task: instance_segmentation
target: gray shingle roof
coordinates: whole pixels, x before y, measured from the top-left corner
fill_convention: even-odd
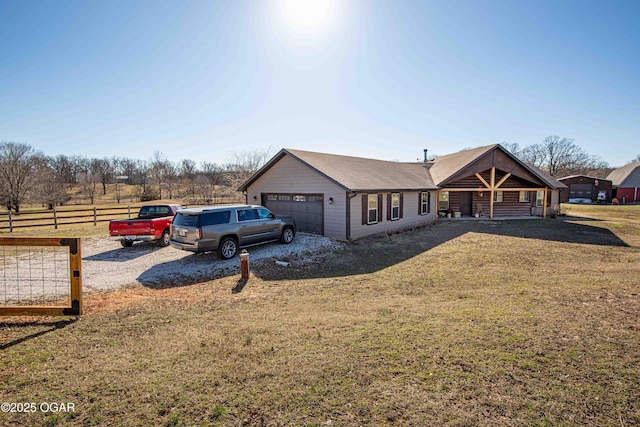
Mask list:
[[[437,189],[439,184],[466,167],[490,151],[497,149],[504,151],[532,173],[537,176],[551,188],[567,188],[564,184],[540,170],[524,164],[498,144],[494,144],[438,157],[426,163],[420,162],[396,162],[347,156],[290,149],[283,149],[238,189],[244,191],[274,164],[287,155],[297,160],[311,168],[321,175],[348,191],[414,190],[422,190]]]
[[[498,146],[495,144],[493,145],[466,150],[451,154],[440,156],[431,161],[430,173],[434,181],[438,186],[447,179],[470,164],[477,159]]]
[[[395,162],[321,153],[290,149],[282,150],[298,160],[306,164],[337,184],[348,190],[353,191],[402,190],[424,190],[437,188],[433,182],[424,163],[417,163]]]
[[[435,184],[440,185],[449,178],[486,154],[494,150],[501,150],[545,183],[549,188],[556,189],[563,189],[568,187],[549,174],[539,169],[524,163],[499,144],[490,145],[462,151],[455,153],[438,157],[431,162],[430,173]]]
[[[617,187],[640,187],[640,162],[635,162],[626,165],[613,171],[607,176],[607,180],[612,181],[613,185]]]

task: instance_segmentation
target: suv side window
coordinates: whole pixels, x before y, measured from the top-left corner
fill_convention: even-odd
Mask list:
[[[271,212],[265,208],[256,208],[259,219],[274,219],[275,217],[275,215]]]
[[[231,211],[219,211],[215,212],[206,213],[202,214],[200,218],[200,226],[205,226],[229,223]]]
[[[258,219],[257,214],[255,209],[243,209],[237,211],[238,217],[238,221],[246,221]]]

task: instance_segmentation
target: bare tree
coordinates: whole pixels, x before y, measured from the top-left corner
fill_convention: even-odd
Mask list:
[[[135,174],[133,180],[130,175],[129,183],[132,184],[138,185],[140,189],[140,197],[142,201],[146,201],[156,199],[157,195],[150,191],[151,171],[150,173],[151,168],[149,162],[142,160],[138,160],[136,163],[136,167]]]
[[[216,195],[216,186],[221,183],[223,172],[223,168],[216,163],[206,162],[201,162],[200,171],[196,179],[196,185],[199,190],[198,192],[203,200],[207,203],[211,203],[211,201],[215,201]]]
[[[230,192],[234,192],[268,161],[271,156],[272,146],[267,150],[258,150],[241,152],[234,154],[230,163],[226,165],[225,170],[226,182],[229,187]]]
[[[52,168],[49,163],[51,159],[44,159],[37,168],[35,175],[34,185],[31,196],[35,201],[47,205],[50,210],[55,206],[65,204],[70,198],[66,190],[65,173],[63,171]]]
[[[170,161],[166,160],[163,165],[162,172],[162,178],[164,186],[167,190],[169,199],[173,199],[173,193],[175,189],[178,184],[178,170],[174,164]]]
[[[195,180],[197,169],[195,161],[188,159],[181,159],[179,167],[179,177],[184,187],[188,188],[188,195],[191,197],[195,197]]]
[[[90,169],[79,175],[79,182],[82,188],[83,193],[88,196],[90,200],[90,204],[94,204],[96,192],[100,181],[100,177],[94,174]]]
[[[577,145],[575,144],[573,139],[561,137],[554,135],[545,138],[542,143],[532,145],[522,150],[521,159],[527,163],[546,171],[552,176],[557,177],[574,174],[587,174],[599,170],[608,168],[608,164],[596,156],[590,155]]]
[[[97,178],[102,185],[103,191],[103,195],[107,195],[106,188],[107,184],[111,182],[113,178],[114,174],[114,167],[111,159],[107,158],[101,159],[91,159],[90,164],[91,171]]]
[[[19,213],[21,203],[23,202],[34,183],[34,174],[42,156],[38,156],[32,147],[28,144],[12,142],[4,142],[0,144],[0,202],[10,210],[12,209]]]
[[[503,141],[500,145],[512,154],[517,157],[520,158],[523,150],[518,143],[513,143],[505,142]]]
[[[76,163],[74,158],[63,155],[60,155],[48,158],[47,163],[48,167],[54,172],[57,181],[69,187],[69,188],[76,183],[77,170],[76,169]]]
[[[167,160],[163,153],[159,151],[155,151],[152,157],[149,162],[149,168],[148,173],[151,184],[155,186],[157,190],[157,198],[162,199],[162,192],[164,177],[164,169],[165,169]],[[153,197],[150,194],[149,197]]]

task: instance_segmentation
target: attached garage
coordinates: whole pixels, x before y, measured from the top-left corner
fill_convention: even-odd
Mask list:
[[[323,235],[324,234],[323,211],[323,204],[324,198],[322,194],[275,193],[262,193],[262,205],[266,207],[273,212],[280,215],[287,215],[295,218],[297,231]]]

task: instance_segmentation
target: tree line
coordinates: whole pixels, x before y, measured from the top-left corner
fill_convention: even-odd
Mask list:
[[[235,153],[229,163],[221,164],[205,161],[198,163],[187,158],[174,163],[157,150],[149,160],[139,160],[122,157],[91,158],[75,155],[45,156],[26,143],[2,142],[0,146],[0,203],[9,210],[19,212],[22,204],[29,203],[40,204],[52,207],[70,202],[72,191],[79,191],[93,204],[100,193],[107,195],[107,185],[115,186],[115,197],[119,204],[122,197],[123,184],[131,185],[137,190],[135,196],[142,201],[179,198],[186,199],[191,203],[209,203],[221,197],[235,195],[238,188],[269,159],[271,149]]]
[[[93,204],[98,193],[107,194],[107,185],[115,183],[115,196],[119,204],[121,198],[122,184],[128,184],[137,188],[136,197],[143,201],[167,198],[185,199],[192,203],[209,203],[221,196],[236,195],[236,189],[263,165],[272,155],[272,149],[235,153],[229,163],[221,164],[205,161],[198,163],[187,158],[173,163],[157,150],[149,160],[137,160],[123,157],[91,158],[74,155],[45,156],[26,143],[2,142],[0,146],[0,203],[9,210],[19,212],[21,205],[27,202],[46,205],[51,207],[69,202],[72,189],[79,189]],[[553,135],[547,137],[540,143],[522,147],[517,143],[502,142],[503,146],[522,161],[544,171],[557,178],[578,174],[600,177],[606,177],[612,169],[609,164],[598,157],[587,153],[571,139]],[[639,155],[631,161],[640,161]]]
[[[584,175],[605,178],[614,168],[597,156],[589,154],[576,144],[573,139],[553,135],[547,137],[540,143],[522,147],[517,143],[504,142],[500,144],[522,161],[543,171],[556,178],[560,178],[572,175]],[[636,160],[640,160],[639,154]]]

